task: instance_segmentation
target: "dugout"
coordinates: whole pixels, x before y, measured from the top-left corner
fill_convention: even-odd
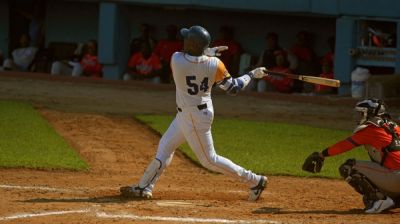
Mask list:
[[[279,34],[281,46],[288,48],[293,44],[297,31],[306,30],[312,33],[315,41],[313,46],[317,55],[321,56],[327,52],[329,48],[326,42],[329,36],[336,35],[335,62],[335,78],[342,80],[342,86],[339,91],[339,95],[348,95],[350,91],[350,73],[356,66],[363,66],[369,68],[375,74],[385,74],[400,73],[400,57],[399,53],[400,41],[397,37],[400,29],[400,1],[392,0],[373,1],[369,0],[271,0],[267,1],[259,0],[116,0],[112,1],[94,0],[79,1],[63,0],[55,1],[45,1],[46,7],[45,40],[46,46],[53,42],[83,42],[89,39],[97,39],[99,43],[99,57],[104,66],[104,78],[109,79],[120,79],[125,69],[129,56],[129,43],[132,38],[138,35],[138,24],[145,22],[156,26],[155,38],[160,39],[164,37],[163,31],[166,25],[174,24],[180,27],[200,24],[208,28],[211,34],[215,38],[221,25],[232,25],[236,31],[235,37],[242,45],[245,51],[254,56],[258,56],[264,45],[264,38],[266,33],[271,31]],[[0,51],[11,53],[14,22],[12,21],[13,5],[19,2],[25,4],[30,1],[15,0],[0,1]],[[374,33],[380,41],[374,42],[373,36],[369,36],[371,32],[371,27]]]

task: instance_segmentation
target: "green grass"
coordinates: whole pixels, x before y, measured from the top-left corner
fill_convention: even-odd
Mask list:
[[[348,131],[312,127],[301,125],[249,121],[234,119],[222,119],[216,118],[214,122],[212,129],[215,146],[217,153],[230,159],[240,165],[257,173],[279,175],[306,176],[314,176],[334,178],[339,177],[338,171],[338,167],[348,158],[368,159],[368,156],[362,148],[357,148],[349,152],[333,157],[326,159],[321,173],[317,175],[309,174],[301,170],[302,163],[307,156],[314,151],[320,151],[352,134]],[[146,123],[152,128],[161,133],[164,133],[173,119],[171,116],[151,115],[141,115],[136,118]],[[184,144],[181,148],[186,155],[195,161],[197,160],[188,145]]]
[[[38,112],[33,109],[31,105],[23,103],[4,101],[0,101],[0,167],[23,167],[27,168],[58,169],[87,170],[88,166],[71,147],[67,144],[63,138],[59,136],[46,120],[42,118]]]

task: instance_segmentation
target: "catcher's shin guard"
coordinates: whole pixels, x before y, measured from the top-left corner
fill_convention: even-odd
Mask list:
[[[372,200],[373,201],[380,200],[385,198],[385,195],[382,193],[380,191],[367,177],[355,169],[353,169],[354,164],[355,166],[356,161],[353,159],[349,159],[343,164],[339,167],[339,170],[340,174],[349,184],[351,186],[359,193],[363,195],[363,201],[367,208]]]
[[[339,172],[342,177],[347,181],[347,179],[350,175],[356,162],[355,159],[349,159],[339,167]]]

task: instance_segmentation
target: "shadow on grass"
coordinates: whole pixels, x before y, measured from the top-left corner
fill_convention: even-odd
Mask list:
[[[147,200],[149,199],[133,198],[129,198],[123,197],[119,195],[112,195],[110,196],[93,197],[83,198],[75,198],[77,197],[71,198],[37,198],[26,200],[19,201],[19,202],[36,203],[80,203],[84,202],[91,203],[126,203],[132,201],[138,201]]]
[[[353,209],[344,211],[342,210],[306,210],[302,211],[296,210],[285,210],[281,208],[263,207],[257,209],[252,211],[253,214],[312,214],[341,215],[348,215],[361,214],[365,214],[363,209]]]

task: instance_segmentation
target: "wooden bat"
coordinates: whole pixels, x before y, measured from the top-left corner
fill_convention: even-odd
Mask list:
[[[268,74],[272,75],[276,75],[285,76],[292,79],[300,80],[305,82],[334,87],[340,87],[340,80],[326,78],[311,76],[302,75],[298,75],[280,72],[266,71],[264,71]]]

